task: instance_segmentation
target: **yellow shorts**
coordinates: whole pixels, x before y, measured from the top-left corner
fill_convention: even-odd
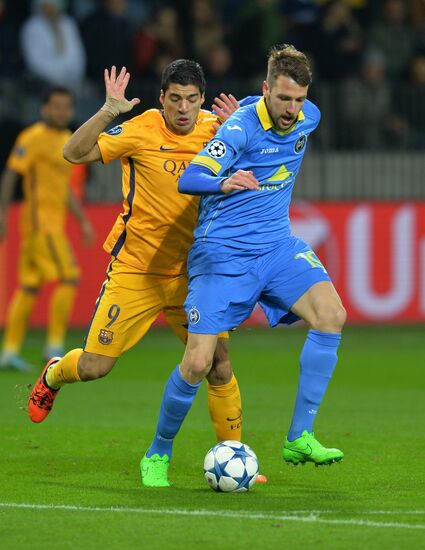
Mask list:
[[[62,232],[57,234],[35,234],[30,236],[24,237],[22,241],[19,262],[19,284],[24,287],[29,288],[38,288],[45,283],[55,281],[77,281],[80,276],[80,271],[67,238]]]
[[[107,278],[102,287],[85,340],[84,351],[112,357],[118,357],[133,346],[144,336],[162,311],[170,327],[183,343],[187,341],[186,315],[183,305],[187,294],[188,282],[186,274],[175,276],[161,276],[142,273],[117,259],[113,259],[108,267]],[[222,333],[219,337],[228,338],[228,333]]]

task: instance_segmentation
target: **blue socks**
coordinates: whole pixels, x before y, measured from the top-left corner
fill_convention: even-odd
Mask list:
[[[149,457],[156,453],[161,456],[166,454],[171,458],[173,442],[193,402],[201,382],[194,385],[187,382],[183,379],[177,366],[172,373],[166,384],[162,400],[156,432],[152,443],[145,456]]]
[[[317,412],[337,363],[337,351],[341,338],[341,334],[334,334],[313,330],[309,330],[300,358],[300,371],[297,396],[292,421],[288,435],[288,440],[292,441],[301,436],[304,429],[312,433],[313,423]]]

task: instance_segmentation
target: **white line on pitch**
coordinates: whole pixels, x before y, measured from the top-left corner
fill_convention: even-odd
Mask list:
[[[332,524],[390,528],[425,529],[425,525],[394,522],[380,522],[357,519],[326,519],[318,517],[317,512],[304,511],[309,515],[301,516],[294,515],[289,512],[281,513],[250,513],[236,512],[229,510],[225,511],[209,510],[154,509],[115,507],[96,507],[69,505],[14,503],[0,502],[0,508],[15,508],[26,509],[49,510],[86,511],[92,512],[153,514],[191,516],[211,516],[227,518],[269,520]]]

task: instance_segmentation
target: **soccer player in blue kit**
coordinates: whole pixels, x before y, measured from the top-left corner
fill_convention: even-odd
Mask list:
[[[165,388],[155,437],[143,460],[145,468],[162,468],[165,486],[168,482],[167,473],[174,438],[189,410],[202,380],[210,370],[219,332],[235,328],[248,318],[257,302],[261,305],[271,326],[303,319],[309,328],[300,359],[300,371],[297,396],[291,425],[283,447],[283,460],[297,464],[309,461],[318,465],[341,461],[344,455],[339,449],[323,447],[313,434],[313,422],[337,363],[337,352],[346,318],[346,312],[326,270],[311,248],[302,240],[290,234],[289,207],[296,176],[299,171],[309,135],[319,124],[320,110],[306,98],[312,78],[308,58],[290,45],[272,48],[268,61],[267,79],[263,84],[263,95],[234,113],[220,128],[216,135],[194,159],[179,180],[179,192],[201,196],[198,220],[194,234],[195,240],[188,258],[189,290],[185,305],[189,334],[183,359],[170,376]],[[163,461],[150,460],[153,455]]]

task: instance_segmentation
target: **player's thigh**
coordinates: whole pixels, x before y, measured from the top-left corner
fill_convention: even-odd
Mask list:
[[[318,283],[325,282],[331,284],[330,278],[325,268],[310,247],[300,239],[293,237],[271,254],[269,260],[266,264],[267,268],[262,275],[265,284],[260,297],[259,302],[262,307],[271,326],[281,323],[290,324],[301,319],[307,320],[292,308],[309,289]]]
[[[48,236],[47,241],[51,256],[53,262],[59,275],[59,279],[63,281],[77,281],[80,277],[80,270],[76,259],[69,241],[64,233],[56,233]]]
[[[188,291],[188,281],[186,275],[182,275],[175,278],[171,282],[167,287],[166,294],[167,304],[164,309],[164,312],[167,322],[173,331],[182,342],[186,345],[188,333],[188,319],[184,308],[184,304]],[[218,361],[227,354],[224,351],[226,345],[229,338],[229,333],[226,331],[219,334],[219,342],[225,340],[226,344],[221,345],[217,344],[218,354]]]
[[[335,330],[339,331],[345,323],[346,315],[341,299],[332,283],[327,281],[323,281],[315,284],[309,288],[305,294],[303,294],[291,308],[294,313],[307,322],[309,326],[318,330],[331,331]]]
[[[37,234],[31,239],[32,243],[32,247],[29,253],[34,267],[42,283],[57,281],[77,281],[80,275],[80,271],[69,243],[65,235],[61,233],[55,234]]]
[[[37,257],[36,240],[32,237],[26,237],[21,241],[18,268],[19,285],[24,288],[38,289],[43,284],[43,279],[37,264]]]
[[[169,279],[168,284],[164,285],[164,293],[165,305],[163,310],[167,323],[179,339],[186,345],[187,340],[187,322],[186,313],[184,307],[184,303],[188,290],[188,282],[186,274]]]
[[[235,328],[248,318],[255,306],[261,291],[261,285],[258,279],[255,269],[239,275],[210,274],[193,277],[190,281],[188,295],[185,302],[185,307],[189,328],[189,332],[201,334],[218,334]]]
[[[95,307],[92,319],[85,340],[84,350],[92,353],[114,357],[118,357],[131,348],[145,335],[157,317],[163,306],[160,287],[147,278],[140,274],[132,273],[125,273],[111,262],[108,272],[108,277],[103,286]]]

